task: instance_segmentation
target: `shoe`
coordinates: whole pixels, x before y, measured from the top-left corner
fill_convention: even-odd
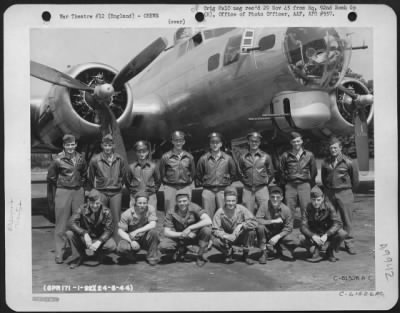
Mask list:
[[[82,262],[82,260],[83,259],[79,258],[77,260],[71,263],[70,263],[69,267],[70,269],[74,269],[80,266]]]
[[[234,263],[233,255],[233,251],[232,247],[230,248],[229,248],[225,254],[224,264],[230,264]]]
[[[263,250],[261,256],[258,261],[259,261],[260,264],[266,264],[267,262],[267,251],[265,250]]]
[[[353,247],[346,247],[346,250],[348,254],[352,255],[356,255],[357,253]]]
[[[56,256],[55,259],[55,263],[58,264],[62,264],[64,262],[61,256]]]
[[[322,261],[323,259],[320,255],[320,249],[316,247],[313,254],[310,258],[306,259],[310,262],[315,263]]]
[[[161,260],[153,259],[151,260],[147,260],[147,261],[150,266],[154,266],[158,264],[160,261]]]
[[[248,254],[248,251],[244,251],[243,254],[243,261],[248,265],[252,265],[254,264],[254,260],[251,259]]]
[[[296,258],[292,255],[283,255],[283,253],[280,257],[280,260],[288,262],[295,262],[296,260]]]
[[[196,265],[199,267],[203,267],[207,261],[207,259],[205,259],[203,255],[198,255],[196,261]]]
[[[184,260],[185,252],[181,249],[179,249],[175,251],[172,257],[173,262],[183,262]]]

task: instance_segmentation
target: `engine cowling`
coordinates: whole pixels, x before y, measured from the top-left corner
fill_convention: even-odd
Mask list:
[[[354,110],[350,104],[349,98],[339,89],[334,89],[330,94],[332,106],[331,112],[332,116],[331,120],[326,124],[326,128],[330,129],[334,133],[340,135],[348,135],[354,133],[353,113],[353,109]],[[365,95],[370,94],[368,87],[361,81],[355,78],[346,77],[342,82],[342,84],[345,88],[350,90],[359,95]],[[367,124],[371,123],[373,119],[373,103],[372,105],[365,107],[367,119]]]
[[[36,124],[39,129],[39,135],[42,141],[46,143],[51,143],[59,146],[62,135],[66,133],[74,134],[78,138],[83,138],[88,139],[97,137],[100,133],[99,120],[94,109],[86,102],[86,92],[67,88],[62,86],[53,85],[40,108],[39,120]],[[67,72],[68,75],[79,80],[88,85],[94,86],[105,83],[110,83],[118,71],[107,65],[99,63],[88,63],[75,66]],[[121,129],[129,127],[132,121],[133,116],[132,112],[133,102],[133,97],[131,89],[127,83],[112,98],[110,106],[114,114]]]

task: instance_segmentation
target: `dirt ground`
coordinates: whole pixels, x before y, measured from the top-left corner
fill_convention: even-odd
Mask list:
[[[278,259],[268,261],[266,265],[255,264],[250,266],[245,264],[238,260],[234,264],[226,265],[222,263],[221,254],[213,248],[207,255],[209,262],[202,268],[197,267],[194,261],[194,254],[189,255],[189,262],[169,264],[161,264],[154,267],[149,266],[144,260],[144,253],[142,252],[137,263],[124,265],[114,264],[102,264],[94,267],[90,262],[72,270],[65,264],[55,264],[54,259],[53,234],[55,226],[45,218],[46,204],[45,194],[46,186],[42,183],[32,183],[32,263],[33,293],[44,293],[49,286],[67,285],[71,288],[62,292],[77,292],[77,288],[90,285],[113,286],[127,285],[131,286],[133,292],[201,292],[224,291],[319,291],[342,290],[373,290],[375,286],[374,233],[374,185],[372,180],[363,180],[355,197],[356,201],[354,215],[355,224],[354,229],[356,243],[357,255],[350,255],[341,250],[337,255],[340,260],[335,263],[324,261],[317,263],[310,263],[305,260],[305,249],[297,248],[295,254],[298,259],[294,262],[285,262]],[[251,252],[253,258],[257,260],[259,255],[259,250],[255,247]],[[163,213],[158,211],[159,222],[158,226],[161,232]],[[194,196],[194,202],[199,200],[200,190]],[[294,232],[299,233],[298,224]]]

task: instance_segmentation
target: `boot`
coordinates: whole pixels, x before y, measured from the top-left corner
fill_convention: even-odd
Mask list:
[[[311,257],[311,258],[306,259],[310,262],[315,263],[322,261],[322,257],[320,255],[320,247],[318,247],[316,246],[314,251]]]
[[[266,264],[267,262],[267,252],[266,250],[262,250],[262,253],[258,261],[259,261],[260,264]]]
[[[331,246],[329,247],[328,248],[326,252],[326,257],[328,260],[328,261],[332,262],[336,262],[338,260],[334,255],[334,250]]]
[[[225,257],[224,262],[226,264],[230,264],[234,263],[233,254],[233,250],[231,246],[227,251],[228,252],[224,253]]]
[[[251,265],[255,264],[254,263],[254,262],[249,256],[249,251],[247,249],[243,249],[243,260],[246,264]]]
[[[196,265],[200,267],[204,266],[207,261],[208,260],[204,257],[204,253],[207,248],[208,247],[204,248],[200,247],[200,249],[199,249],[196,261]]]

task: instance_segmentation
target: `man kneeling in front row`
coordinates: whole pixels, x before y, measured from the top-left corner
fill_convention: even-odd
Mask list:
[[[216,249],[217,249],[223,253],[225,257],[224,263],[229,264],[233,262],[233,245],[243,247],[243,261],[249,265],[254,264],[254,261],[249,256],[249,249],[254,241],[256,233],[257,222],[252,213],[243,206],[237,203],[237,192],[235,187],[227,187],[224,191],[224,196],[225,204],[223,207],[218,209],[213,218],[213,243]]]
[[[146,258],[148,263],[153,266],[160,262],[160,253],[158,248],[159,240],[159,236],[156,227],[157,216],[156,215],[156,209],[147,203],[149,198],[146,192],[140,191],[135,196],[135,204],[131,207],[122,213],[120,221],[118,225],[118,234],[120,235],[121,239],[118,245],[118,253],[124,261],[130,260],[135,262],[136,253],[142,249],[147,250],[147,254]]]
[[[283,197],[283,192],[281,188],[275,186],[270,189],[270,200],[266,203],[261,205],[257,212],[256,216],[258,224],[257,233],[259,246],[262,251],[262,254],[259,260],[259,264],[266,264],[269,251],[271,253],[276,251],[279,256],[282,260],[294,261],[293,251],[299,244],[298,239],[292,234],[293,226],[293,217],[290,209],[286,205],[282,203]],[[282,254],[282,248],[285,248],[288,252],[287,256]]]
[[[164,223],[164,233],[166,238],[164,238],[160,245],[161,252],[167,254],[173,254],[173,261],[182,261],[188,245],[193,245],[198,243],[199,247],[197,255],[196,264],[201,267],[205,264],[207,260],[204,256],[209,242],[211,238],[211,226],[212,222],[206,211],[196,204],[191,202],[189,192],[180,189],[176,194],[176,204],[173,210],[167,212]]]
[[[326,250],[325,258],[332,262],[339,260],[335,257],[334,253],[339,247],[342,241],[346,238],[347,234],[342,228],[342,223],[334,208],[330,202],[326,201],[323,193],[319,187],[316,186],[311,189],[311,201],[307,206],[302,221],[301,232],[302,234],[300,240],[302,245],[309,250],[311,257],[309,261],[314,262],[318,262],[322,260],[320,253],[322,250]]]
[[[81,264],[86,255],[91,256],[94,254],[99,257],[99,261],[102,262],[105,255],[113,252],[116,248],[116,242],[111,238],[113,231],[113,223],[111,211],[100,202],[101,193],[94,189],[90,191],[88,198],[88,202],[80,207],[70,218],[68,226],[70,229],[66,233],[72,252],[72,254],[66,262],[70,264],[71,269],[75,268]]]

